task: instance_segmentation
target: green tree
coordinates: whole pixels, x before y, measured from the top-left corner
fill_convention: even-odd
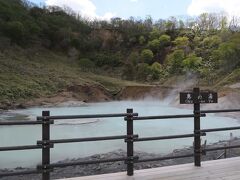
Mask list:
[[[171,37],[165,34],[161,35],[159,38],[160,46],[162,47],[170,45],[171,39]]]
[[[219,44],[222,42],[220,37],[216,35],[213,36],[204,38],[202,42],[202,43],[205,49],[206,48],[218,48]]]
[[[23,24],[19,21],[12,21],[7,23],[5,28],[6,30],[5,32],[12,41],[16,43],[21,43],[24,38],[24,28]]]
[[[143,51],[142,49],[141,56],[141,57],[143,61],[144,62],[149,64],[152,63],[153,57],[153,52],[152,51],[148,49],[144,49]]]
[[[167,65],[168,69],[171,74],[180,74],[182,71],[182,62],[185,58],[184,51],[180,49],[178,50],[176,50],[167,56]]]
[[[240,58],[239,60],[240,54],[240,48],[238,43],[238,45],[233,42],[228,42],[220,45],[219,50],[218,48],[219,55],[221,66],[224,72],[229,72],[236,68],[240,66]]]
[[[167,31],[172,32],[176,29],[177,25],[177,19],[173,16],[171,16],[166,23],[166,25]]]
[[[145,37],[142,35],[138,38],[140,39],[138,40],[140,45],[144,45],[144,44],[146,41]]]
[[[140,62],[140,57],[138,53],[139,52],[131,52],[127,59],[128,59],[128,63],[129,62],[128,64],[131,64],[135,65]]]
[[[152,50],[154,53],[158,52],[158,51],[160,47],[160,41],[157,39],[155,39],[149,42],[148,43],[148,48]]]
[[[189,45],[189,41],[188,37],[178,37],[174,40],[174,44],[178,47],[181,48],[185,48]]]
[[[207,62],[213,64],[212,61],[214,56],[217,57],[213,54],[215,54],[215,50],[218,48],[221,43],[222,42],[220,37],[217,35],[213,35],[215,36],[210,36],[203,39],[204,40],[199,40],[199,46],[197,49],[195,46],[195,53],[197,56],[202,57],[204,62],[206,63]]]
[[[153,29],[149,34],[149,39],[151,40],[158,39],[160,37],[161,33],[160,32],[157,28],[153,28]]]
[[[155,62],[151,65],[150,69],[151,77],[152,80],[158,80],[161,76],[162,74],[163,76],[163,69],[161,64],[157,62]]]
[[[187,58],[183,60],[182,64],[185,72],[196,72],[198,71],[200,67],[202,62],[202,58],[200,57],[198,57],[194,54],[190,54]]]

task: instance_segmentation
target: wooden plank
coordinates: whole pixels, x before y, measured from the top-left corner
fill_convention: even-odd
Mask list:
[[[208,164],[203,165],[203,167],[195,167],[189,163],[188,166],[181,167],[181,165],[176,167],[177,166],[172,167],[174,166],[169,167],[172,169],[165,169],[165,170],[162,168],[154,168],[155,172],[153,171],[149,172],[148,170],[145,170],[145,174],[159,174],[159,170],[161,172],[161,176],[164,176],[166,173],[166,176],[169,176],[169,173],[174,173],[176,175],[182,174],[184,175],[189,173],[192,174],[192,172],[196,173],[198,172],[203,173],[210,168],[211,168],[212,172],[214,170],[219,170],[221,168],[225,168],[223,169],[229,168],[229,162],[224,161],[222,162],[227,162],[223,164],[221,162],[220,164],[221,160],[220,162],[216,162],[221,165],[219,169],[219,166],[215,166],[214,164],[209,167],[210,166],[205,166]],[[140,173],[143,175],[144,171],[143,173]],[[240,163],[240,162],[238,163],[239,165]],[[138,174],[140,174],[139,171]],[[230,168],[232,168],[231,166]],[[214,167],[211,167],[212,166]]]
[[[144,180],[183,180],[181,179],[187,180],[191,180],[195,179],[202,180],[235,180],[240,179],[240,157],[237,158],[222,159],[220,160],[206,161],[202,163],[202,167],[196,167],[192,164],[194,163],[180,165],[168,166],[156,168],[140,170],[135,170],[135,175],[131,177],[126,175],[126,172],[115,173],[99,175],[74,178],[69,178],[65,180],[139,180],[137,179]]]
[[[240,173],[240,168],[236,167],[234,170],[233,167],[229,167],[228,169],[211,169],[209,170],[205,168],[196,168],[195,170],[187,171],[179,169],[180,170],[170,173],[162,172],[158,172],[146,174],[142,174],[139,176],[144,177],[145,177],[150,179],[156,177],[160,178],[161,179],[167,179],[176,180],[185,179],[183,180],[190,179],[198,179],[202,177],[204,178],[209,177],[208,179],[216,178],[224,176],[227,174],[227,175],[231,175],[236,172]],[[138,177],[137,175],[136,177]],[[228,173],[225,173],[226,172]]]

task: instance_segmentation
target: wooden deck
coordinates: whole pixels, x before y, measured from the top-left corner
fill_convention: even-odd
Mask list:
[[[92,176],[88,176],[73,178],[69,178],[64,180],[240,180],[240,157],[236,157],[238,158],[233,158],[217,160],[209,161],[202,162],[202,167],[196,167],[192,164],[187,164],[171,166],[141,170],[136,170],[133,177],[128,177],[125,172],[116,173],[99,175]]]

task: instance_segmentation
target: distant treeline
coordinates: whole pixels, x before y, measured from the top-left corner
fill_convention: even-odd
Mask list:
[[[121,73],[123,78],[131,80],[148,81],[156,81],[173,76],[188,74],[196,76],[205,80],[210,83],[216,79],[218,75],[225,75],[233,72],[240,76],[240,19],[237,17],[229,17],[225,13],[211,14],[205,13],[195,18],[189,18],[183,20],[173,17],[165,20],[161,19],[155,21],[149,16],[144,19],[138,19],[131,17],[125,20],[120,18],[113,18],[109,21],[101,20],[89,20],[80,16],[69,8],[62,8],[54,6],[40,7],[26,1],[16,0],[0,0],[0,51],[13,46],[19,46],[23,48],[36,47],[43,47],[52,50],[76,55],[76,61],[79,61],[79,68],[84,71],[91,71],[109,69]]]

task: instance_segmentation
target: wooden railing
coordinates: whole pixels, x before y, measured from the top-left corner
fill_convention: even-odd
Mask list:
[[[41,173],[42,175],[42,180],[50,180],[50,174],[55,168],[59,168],[69,166],[92,164],[123,161],[127,164],[127,175],[131,177],[134,173],[134,164],[136,163],[154,161],[160,161],[170,159],[179,158],[194,157],[194,162],[195,166],[201,166],[201,156],[206,154],[209,151],[222,150],[234,148],[240,148],[240,145],[234,145],[221,147],[207,148],[203,148],[201,145],[201,136],[206,136],[206,133],[211,132],[220,131],[235,130],[240,129],[240,126],[234,127],[228,127],[209,129],[200,129],[200,122],[201,117],[205,117],[207,113],[236,112],[240,112],[240,109],[209,110],[204,110],[200,111],[200,106],[194,105],[194,114],[154,116],[138,116],[138,113],[134,113],[132,109],[127,109],[126,113],[118,114],[106,114],[84,115],[60,116],[51,116],[49,111],[43,111],[41,116],[37,117],[37,121],[8,121],[0,122],[0,126],[30,125],[42,125],[42,139],[37,141],[35,145],[29,145],[5,147],[0,147],[0,151],[16,151],[21,150],[42,149],[42,163],[34,170],[18,172],[9,172],[0,174],[0,177]],[[54,144],[65,143],[63,144],[72,143],[77,143],[91,141],[103,141],[116,140],[118,139],[123,139],[127,146],[127,151],[126,156],[118,158],[105,159],[90,161],[69,162],[61,163],[50,163],[50,149],[54,148]],[[56,121],[67,119],[106,118],[111,118],[114,117],[123,117],[126,122],[127,133],[123,135],[112,136],[96,137],[65,139],[50,139],[50,126]],[[145,141],[150,141],[171,139],[184,138],[189,138],[194,137],[194,152],[188,154],[182,155],[143,159],[134,155],[134,143]],[[146,137],[139,137],[139,135],[134,133],[134,122],[149,120],[175,119],[178,118],[194,118],[193,134],[186,134],[166,136]]]

